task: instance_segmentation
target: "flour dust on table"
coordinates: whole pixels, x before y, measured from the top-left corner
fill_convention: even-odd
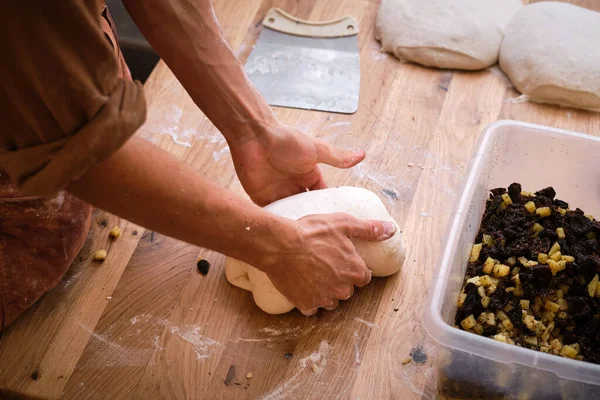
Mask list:
[[[474,70],[487,68],[497,62],[504,31],[513,16],[523,5],[520,0],[383,0],[378,11],[376,23],[376,38],[381,41],[383,51],[393,53],[397,58],[427,66],[440,68]]]
[[[307,192],[277,201],[265,207],[268,212],[287,218],[296,220],[311,214],[328,214],[342,212],[350,214],[359,219],[369,219],[393,222],[397,227],[396,233],[389,239],[378,242],[372,242],[356,239],[351,239],[358,253],[363,259],[374,276],[381,277],[391,275],[399,271],[404,261],[406,253],[401,231],[397,224],[387,210],[379,197],[374,193],[366,189],[354,187],[339,187]],[[276,289],[266,274],[247,264],[232,258],[227,258],[225,265],[226,277],[231,284],[252,292],[255,303],[264,311],[270,314],[280,314],[288,312],[295,308],[293,304]]]

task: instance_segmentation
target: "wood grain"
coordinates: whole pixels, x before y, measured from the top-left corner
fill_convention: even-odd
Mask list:
[[[427,289],[437,267],[439,251],[461,180],[478,137],[485,126],[499,119],[513,119],[593,134],[600,131],[600,114],[550,106],[508,101],[519,95],[497,67],[473,73],[435,70],[401,62],[381,52],[372,32],[379,1],[360,0],[332,1],[250,0],[243,2],[215,0],[215,8],[228,40],[243,62],[260,34],[259,22],[270,7],[279,7],[303,19],[325,20],[350,13],[360,21],[361,86],[359,111],[353,116],[279,108],[275,111],[281,120],[343,148],[364,148],[369,156],[360,166],[349,170],[323,169],[330,185],[356,185],[377,192],[404,231],[408,251],[407,262],[400,273],[387,279],[377,279],[334,311],[307,318],[295,311],[281,316],[265,315],[255,306],[249,293],[229,285],[223,276],[223,256],[159,235],[100,211],[95,211],[93,227],[84,248],[60,286],[53,290],[0,337],[0,390],[44,398],[127,399],[135,398],[196,399],[274,399],[293,398],[338,399],[434,399],[436,346],[421,327]],[[194,104],[167,67],[161,61],[145,85],[148,102],[148,121],[137,133],[194,167],[200,174],[246,197],[235,175],[224,139]],[[102,265],[91,261],[92,252],[107,247],[110,256]],[[195,269],[198,256],[211,262],[210,274],[202,276]],[[118,240],[109,239],[108,230],[117,223],[124,231]],[[576,4],[600,10],[596,0],[572,0]]]

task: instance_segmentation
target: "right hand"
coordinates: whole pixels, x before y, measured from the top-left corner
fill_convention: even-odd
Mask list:
[[[350,238],[355,238],[370,241],[382,241],[394,236],[396,226],[390,222],[358,219],[348,214],[338,213],[323,215],[310,215],[292,222],[295,226],[293,232],[297,232],[296,238],[282,238],[283,248],[270,261],[263,270],[268,276],[276,288],[305,315],[314,315],[320,307],[331,310],[337,307],[340,300],[347,300],[353,295],[354,286],[361,287],[369,283],[371,279],[371,272],[357,252]]]

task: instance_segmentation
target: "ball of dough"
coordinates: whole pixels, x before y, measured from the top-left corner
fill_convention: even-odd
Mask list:
[[[264,208],[276,215],[296,220],[310,214],[328,214],[341,212],[348,213],[360,219],[370,219],[394,222],[397,227],[396,233],[389,239],[378,242],[371,242],[355,239],[351,239],[358,253],[363,259],[374,276],[387,276],[398,272],[405,260],[405,248],[400,229],[376,194],[368,190],[355,187],[339,187],[307,192],[286,198],[275,202]],[[225,265],[226,277],[231,284],[252,292],[256,304],[264,311],[270,314],[279,314],[291,311],[295,307],[273,285],[266,274],[247,264],[232,258],[227,258]]]
[[[378,11],[376,23],[376,36],[381,42],[383,51],[392,53],[401,60],[410,61],[427,66],[442,68],[472,70],[483,69],[496,63],[505,28],[514,14],[523,6],[520,0],[383,0]]]
[[[515,15],[507,28],[500,52],[500,66],[510,79],[517,90],[528,96],[530,100],[542,103],[550,103],[592,110],[600,110],[600,13],[569,4],[556,2],[540,2],[525,7]]]

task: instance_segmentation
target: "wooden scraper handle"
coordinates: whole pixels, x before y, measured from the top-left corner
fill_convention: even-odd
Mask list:
[[[321,38],[326,38],[345,37],[357,35],[359,32],[358,22],[354,17],[348,16],[333,20],[316,22],[299,19],[278,8],[270,8],[262,22],[263,25],[271,29],[285,33],[299,36]]]

